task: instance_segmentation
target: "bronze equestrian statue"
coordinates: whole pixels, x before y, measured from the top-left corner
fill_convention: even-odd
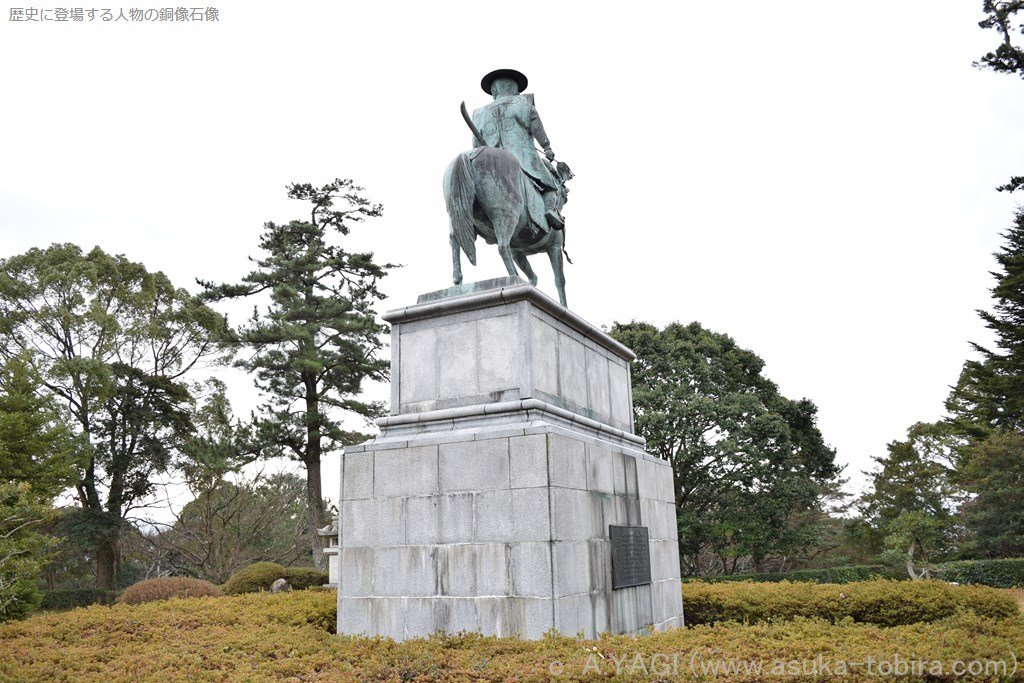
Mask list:
[[[493,102],[477,110],[469,117],[463,104],[463,115],[474,134],[474,149],[459,155],[447,168],[444,177],[444,194],[450,221],[450,243],[452,248],[454,284],[462,283],[460,248],[472,264],[476,264],[475,240],[478,234],[489,244],[496,244],[509,275],[517,278],[517,265],[535,286],[538,278],[527,260],[528,255],[546,252],[550,259],[561,304],[566,305],[563,259],[564,247],[564,221],[560,212],[567,199],[566,183],[573,174],[564,162],[554,163],[555,156],[531,95],[521,94],[528,84],[525,75],[512,69],[501,69],[485,75],[480,86],[494,98]],[[546,159],[542,159],[534,146],[534,139],[542,146]]]

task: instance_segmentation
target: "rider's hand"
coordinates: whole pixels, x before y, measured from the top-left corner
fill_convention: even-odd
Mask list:
[[[552,149],[550,148],[545,148],[544,153],[546,157],[549,161],[554,161],[555,157],[555,155]]]

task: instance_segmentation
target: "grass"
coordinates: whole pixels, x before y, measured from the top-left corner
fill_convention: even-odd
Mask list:
[[[722,623],[675,630],[646,637],[607,636],[591,641],[555,635],[535,642],[475,635],[441,636],[398,643],[380,638],[337,637],[331,633],[335,618],[335,594],[323,591],[297,591],[289,593],[179,599],[136,605],[97,606],[47,614],[0,626],[0,680],[9,681],[237,681],[532,681],[560,680],[785,681],[812,680],[817,665],[831,667],[818,680],[867,681],[880,678],[864,662],[925,661],[950,672],[927,680],[965,680],[952,674],[954,661],[1002,662],[1010,652],[1024,653],[1024,617],[990,618],[963,611],[935,622],[892,627],[801,618],[753,624]],[[708,667],[728,667],[711,677]]]

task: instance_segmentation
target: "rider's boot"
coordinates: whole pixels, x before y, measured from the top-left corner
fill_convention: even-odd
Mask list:
[[[565,226],[564,219],[560,214],[557,204],[557,190],[547,190],[543,195],[546,210],[545,217],[549,226],[555,230],[563,230]]]

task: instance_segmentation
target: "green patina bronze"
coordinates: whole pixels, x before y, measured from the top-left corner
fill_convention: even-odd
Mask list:
[[[461,154],[447,167],[444,178],[444,193],[450,220],[450,239],[453,261],[453,281],[457,286],[462,280],[460,249],[472,264],[476,263],[475,239],[479,234],[488,244],[496,244],[510,277],[517,277],[517,265],[535,286],[537,278],[527,259],[529,255],[546,252],[552,264],[560,302],[566,306],[563,263],[564,225],[561,210],[567,199],[566,183],[573,175],[564,162],[555,162],[555,156],[531,95],[521,93],[528,83],[526,77],[518,71],[502,69],[487,74],[480,84],[494,98],[492,102],[474,111],[470,119],[463,104],[463,114],[474,134],[473,150]],[[541,145],[545,159],[538,153],[533,141]]]

